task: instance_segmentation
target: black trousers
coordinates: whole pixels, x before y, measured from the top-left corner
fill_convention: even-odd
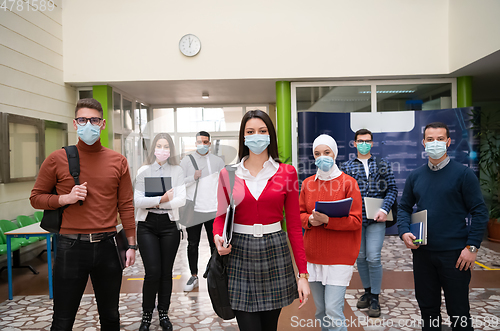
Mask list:
[[[53,272],[54,282],[53,319],[51,331],[72,330],[81,299],[90,275],[98,310],[102,331],[120,330],[119,311],[118,312],[120,290],[122,279],[122,271],[115,245],[112,238],[96,243],[92,243],[58,236],[57,249]]]
[[[280,314],[282,309],[274,309],[276,310],[257,312],[234,311],[237,320],[238,326],[240,331],[276,331]]]
[[[444,251],[430,251],[420,248],[413,251],[413,268],[416,298],[420,308],[423,322],[423,326],[422,330],[441,330],[441,322],[450,323],[452,330],[473,330],[470,314],[469,297],[469,285],[471,277],[471,270],[461,271],[455,267],[462,250]],[[442,321],[440,312],[441,302],[441,289],[443,289],[447,312],[451,320]]]
[[[214,218],[208,221],[191,227],[186,228],[187,233],[188,247],[187,249],[188,253],[188,260],[191,274],[198,274],[198,264],[199,250],[199,246],[201,235],[202,227],[204,226],[206,231],[211,251],[212,254],[216,247],[213,238],[213,226]],[[203,213],[199,213],[195,212],[195,214],[201,215],[198,217],[202,217]]]
[[[141,256],[145,270],[145,274],[143,286],[143,302],[142,306],[144,311],[153,311],[155,307],[156,297],[158,294],[158,309],[168,311],[170,304],[172,289],[172,277],[174,261],[180,242],[180,232],[177,228],[176,222],[171,222],[169,218],[168,214],[157,214],[149,212],[145,221],[138,222],[137,231],[137,239]]]

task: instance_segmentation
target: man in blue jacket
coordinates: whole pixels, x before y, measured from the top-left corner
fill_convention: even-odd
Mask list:
[[[362,196],[383,199],[383,203],[379,211],[375,214],[374,219],[367,219],[365,202],[363,198],[363,220],[361,244],[357,264],[358,270],[365,292],[358,300],[357,308],[368,308],[368,316],[373,317],[379,317],[381,313],[379,301],[379,296],[381,289],[383,270],[381,260],[381,252],[385,236],[387,216],[397,198],[398,193],[392,168],[389,162],[384,159],[377,160],[370,152],[373,145],[373,133],[366,129],[361,129],[355,132],[354,145],[357,149],[357,158],[345,162],[342,166],[342,171],[356,179]]]
[[[416,298],[420,308],[423,322],[423,330],[441,330],[442,319],[440,314],[441,298],[441,287],[444,292],[447,310],[453,330],[473,330],[470,312],[468,292],[471,274],[488,220],[488,212],[480,188],[478,179],[471,169],[449,158],[446,152],[451,143],[448,126],[439,122],[434,122],[425,126],[423,143],[429,158],[428,163],[411,172],[407,179],[398,211],[398,227],[399,235],[407,247],[413,250],[413,268]],[[427,210],[427,245],[418,246],[413,243],[415,237],[410,231],[411,215],[415,203],[418,211]],[[466,218],[469,213],[472,217],[470,225],[466,224]]]

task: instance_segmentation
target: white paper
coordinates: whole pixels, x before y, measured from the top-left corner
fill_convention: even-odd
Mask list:
[[[365,208],[367,219],[374,219],[376,214],[379,212],[383,204],[384,199],[368,197],[365,197],[364,200],[365,204]],[[390,210],[387,216],[387,221],[392,221],[393,219],[392,210]]]

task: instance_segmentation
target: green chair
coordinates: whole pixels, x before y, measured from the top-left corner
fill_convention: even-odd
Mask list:
[[[4,242],[7,242],[6,237],[4,233],[7,232],[18,229],[19,227],[14,223],[8,220],[0,220],[0,228],[2,231],[1,236],[2,234]],[[25,238],[12,238],[11,241],[13,243],[18,243],[23,247],[31,244],[33,243],[29,241]]]
[[[16,218],[20,227],[25,227],[29,225],[37,223],[34,219],[28,216],[24,215],[20,215]],[[26,239],[32,243],[43,240],[46,238],[44,237],[30,237]]]
[[[41,222],[41,221],[43,217],[43,211],[35,211],[33,216],[36,222]]]
[[[3,238],[3,236],[0,236],[0,255],[8,254],[7,253],[7,245]],[[13,252],[19,250],[20,246],[21,248],[20,244],[12,242],[11,243],[11,251]]]
[[[20,265],[20,248],[23,246],[27,246],[26,241],[22,238],[11,238],[11,250],[13,254],[12,268],[27,268],[31,270],[35,274],[40,273],[34,269],[31,265]],[[18,227],[10,221],[6,220],[0,220],[0,241],[4,244],[0,244],[0,248],[1,254],[7,254],[7,244],[5,232],[11,231],[16,229]],[[8,268],[5,266],[0,269],[0,272]],[[8,229],[7,231],[3,228]],[[8,224],[9,222],[12,226]]]

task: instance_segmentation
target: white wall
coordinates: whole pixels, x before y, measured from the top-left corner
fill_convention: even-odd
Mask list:
[[[57,7],[52,11],[28,11],[26,1],[21,11],[14,6],[11,11],[0,10],[0,112],[8,113],[60,122],[68,123],[69,142],[74,144],[74,130],[71,124],[76,100],[76,90],[63,82],[63,47],[62,14],[60,1],[56,1]],[[34,182],[25,182],[21,183],[0,184],[0,219],[13,219],[17,216],[23,214],[27,215],[32,214],[33,210],[28,199]]]
[[[235,1],[231,0],[200,0],[178,1],[150,0],[144,3],[133,0],[63,0],[64,78],[66,82],[101,82],[147,80],[238,79],[253,78],[319,78],[400,75],[439,74],[448,73],[448,0],[355,0],[274,0]],[[192,58],[185,57],[178,50],[179,39],[186,33],[196,34],[201,39],[202,47],[200,54]]]
[[[450,3],[450,18],[449,25],[450,35],[449,39],[450,67],[450,73],[458,69],[482,58],[500,49],[500,1],[496,0],[452,0]]]

